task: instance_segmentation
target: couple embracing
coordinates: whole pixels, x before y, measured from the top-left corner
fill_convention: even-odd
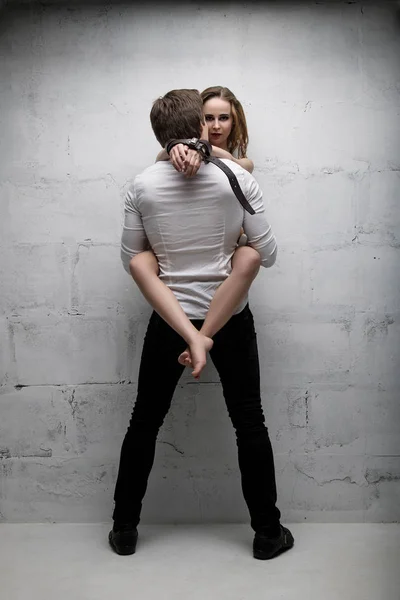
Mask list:
[[[136,549],[141,508],[154,458],[158,432],[170,407],[175,388],[185,368],[190,368],[195,379],[199,378],[209,355],[219,375],[228,412],[236,434],[242,489],[254,532],[253,552],[254,558],[269,559],[292,547],[294,542],[291,532],[280,524],[275,477],[274,458],[261,403],[259,361],[253,317],[248,305],[248,291],[261,266],[270,267],[275,263],[277,248],[275,237],[266,219],[260,187],[252,175],[253,163],[246,155],[248,139],[245,115],[239,101],[227,88],[212,87],[199,94],[198,90],[173,90],[153,103],[150,115],[153,131],[163,149],[158,155],[156,163],[137,176],[126,197],[121,249],[122,264],[154,309],[149,322],[144,342],[139,372],[137,396],[128,429],[123,442],[114,499],[113,527],[109,535],[110,546],[119,554],[133,554]]]

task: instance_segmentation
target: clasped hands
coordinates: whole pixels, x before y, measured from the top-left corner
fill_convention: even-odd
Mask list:
[[[172,164],[177,171],[183,173],[185,177],[190,178],[196,174],[202,162],[202,156],[197,150],[191,149],[184,144],[176,144],[171,150],[169,155]]]

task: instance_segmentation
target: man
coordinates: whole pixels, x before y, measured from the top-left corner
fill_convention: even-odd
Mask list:
[[[186,179],[167,162],[158,162],[139,175],[127,195],[121,253],[125,269],[130,272],[135,256],[144,251],[149,243],[158,261],[161,278],[178,300],[187,323],[183,325],[184,332],[174,330],[158,313],[163,314],[163,305],[157,306],[150,319],[144,343],[139,374],[137,399],[122,447],[115,495],[114,524],[109,536],[110,545],[119,554],[134,554],[136,547],[141,508],[154,458],[158,432],[169,409],[175,388],[185,367],[176,360],[190,342],[190,327],[196,332],[196,350],[209,352],[220,377],[228,412],[236,433],[243,494],[249,510],[252,528],[255,532],[253,554],[256,558],[269,559],[294,545],[292,534],[280,524],[280,512],[276,506],[276,487],[273,455],[261,403],[258,353],[253,318],[245,299],[225,325],[210,338],[198,332],[202,327],[214,293],[228,275],[230,263],[241,227],[247,236],[249,245],[258,250],[263,266],[272,266],[276,256],[276,241],[265,218],[260,188],[252,176],[230,160],[225,160],[238,179],[245,197],[255,211],[253,215],[246,213],[233,194],[226,175],[213,164],[203,165],[194,179]],[[172,138],[200,138],[204,123],[201,97],[196,90],[174,90],[154,102],[151,113],[152,130],[163,147]]]

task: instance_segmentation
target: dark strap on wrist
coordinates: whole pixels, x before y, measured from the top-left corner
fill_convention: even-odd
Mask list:
[[[240,187],[238,180],[232,170],[221,160],[215,157],[211,156],[211,150],[212,148],[210,144],[207,140],[194,138],[190,139],[174,139],[169,141],[166,145],[166,150],[168,154],[174,146],[181,143],[187,145],[189,148],[194,149],[199,152],[202,158],[206,164],[210,162],[220,168],[227,175],[232,190],[242,206],[249,214],[254,215],[255,211],[250,204],[244,195]]]
[[[169,154],[173,147],[178,144],[182,144],[186,145],[190,148],[198,151],[203,158],[210,155],[212,150],[211,144],[206,140],[195,138],[189,139],[174,139],[170,140],[167,143],[165,148],[168,154]]]

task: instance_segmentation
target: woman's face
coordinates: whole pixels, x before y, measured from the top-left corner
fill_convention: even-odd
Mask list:
[[[232,128],[233,122],[231,107],[230,102],[218,97],[213,97],[204,103],[203,107],[205,119],[208,129],[209,140],[211,144],[221,148],[227,150],[227,141]]]

